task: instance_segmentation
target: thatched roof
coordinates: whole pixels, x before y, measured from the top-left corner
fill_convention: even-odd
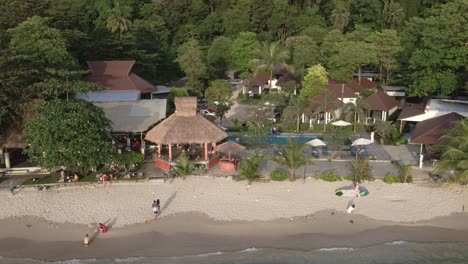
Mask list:
[[[145,140],[159,144],[197,144],[215,142],[221,141],[229,136],[221,129],[197,113],[197,101],[196,97],[175,97],[176,112],[146,133]]]
[[[216,146],[216,151],[226,153],[235,153],[244,151],[246,148],[245,146],[238,144],[232,141],[228,141]]]

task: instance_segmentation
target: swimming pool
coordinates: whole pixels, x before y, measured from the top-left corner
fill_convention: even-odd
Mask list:
[[[266,138],[266,143],[269,145],[286,145],[289,138],[290,139],[291,139],[295,141],[295,142],[299,144],[303,144],[309,141],[317,138],[321,138],[321,136],[319,135],[302,135],[286,134],[283,134],[279,135],[267,135]],[[234,141],[240,143],[235,139],[239,138],[241,144],[249,144],[249,140],[239,134],[230,134],[228,140]]]

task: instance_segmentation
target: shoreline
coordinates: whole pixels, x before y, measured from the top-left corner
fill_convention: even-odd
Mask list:
[[[376,220],[360,215],[350,215],[345,213],[326,210],[308,216],[291,219],[280,219],[265,221],[218,221],[198,212],[184,213],[163,217],[147,223],[130,225],[123,227],[111,227],[108,233],[94,236],[93,231],[95,227],[73,224],[60,224],[29,217],[15,218],[0,220],[0,256],[8,258],[29,258],[48,261],[58,261],[74,259],[107,259],[137,257],[179,257],[220,252],[237,252],[251,248],[262,249],[285,249],[307,251],[328,248],[363,248],[397,241],[416,242],[468,242],[468,212],[411,223],[402,223]],[[85,233],[89,233],[93,240],[88,248],[82,247],[82,238]]]

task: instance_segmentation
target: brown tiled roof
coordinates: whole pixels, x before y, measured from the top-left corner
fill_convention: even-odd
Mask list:
[[[330,94],[330,93],[325,92],[323,93],[318,95],[311,98],[311,100],[321,104],[321,102],[323,102],[327,96],[329,97],[328,100],[333,101],[333,107],[329,106],[327,106],[327,109],[324,109],[325,106],[324,105],[316,106],[312,109],[310,110],[315,111],[324,111],[328,112],[333,111],[337,109],[342,107],[344,104],[343,102],[334,96],[334,94]]]
[[[276,83],[277,86],[282,86],[290,82],[298,82],[298,78],[296,76],[289,72],[287,72],[283,75],[282,75]]]
[[[332,80],[331,79],[327,85],[328,89],[328,90],[332,92],[336,97],[337,98],[355,98],[357,97],[356,93],[352,89],[345,85],[343,91],[343,97],[342,94],[342,84],[336,81]]]
[[[266,73],[262,73],[248,79],[244,82],[246,87],[255,87],[262,86],[268,84],[269,78],[269,77]]]
[[[405,106],[400,114],[397,119],[399,120],[415,116],[419,115],[424,114],[425,106],[426,105],[422,103],[420,104],[408,104]]]
[[[452,124],[454,122],[464,119],[464,116],[454,112],[448,114],[437,117],[420,122],[416,125],[411,138],[411,143],[426,144],[431,144],[429,145],[438,144],[442,144],[440,137],[444,135],[448,129]]]
[[[345,84],[345,88],[351,89],[353,92],[358,93],[366,89],[375,88],[377,88],[377,84],[365,78],[361,78],[361,84],[359,84],[358,79],[359,78],[353,78],[351,82],[347,84]],[[328,86],[339,87],[340,89],[342,84],[336,81],[332,80],[330,80]],[[341,94],[341,89],[340,91]]]
[[[398,106],[399,103],[395,98],[388,95],[384,92],[383,91],[379,91],[364,99],[364,104],[365,102],[368,106],[368,110],[388,111],[397,106]]]
[[[93,82],[108,88],[111,90],[138,90],[142,93],[148,93],[156,91],[157,88],[137,75],[130,72],[135,62],[136,61],[88,61],[87,63],[92,73],[91,75],[85,78],[86,81]]]

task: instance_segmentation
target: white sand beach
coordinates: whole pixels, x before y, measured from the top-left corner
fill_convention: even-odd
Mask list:
[[[340,212],[345,211],[351,199],[333,195],[336,188],[352,184],[348,181],[330,183],[314,179],[298,180],[294,182],[277,182],[263,183],[255,182],[249,187],[245,181],[239,182],[226,178],[200,177],[188,177],[184,179],[179,178],[163,183],[142,182],[138,183],[115,183],[111,186],[87,185],[38,191],[34,188],[23,188],[13,195],[7,190],[0,191],[0,219],[23,217],[35,217],[58,223],[90,224],[101,222],[111,222],[116,227],[146,222],[155,218],[151,209],[152,200],[161,199],[162,217],[189,212],[202,213],[215,220],[229,221],[234,220],[254,221],[258,220],[262,221],[311,215],[319,211],[331,209]],[[369,190],[370,195],[356,199],[356,209],[353,213],[374,219],[398,222],[412,222],[430,219],[441,216],[445,216],[464,211],[464,205],[468,206],[468,188],[461,186],[450,185],[438,187],[427,187],[408,184],[387,184],[379,181],[362,184]]]

